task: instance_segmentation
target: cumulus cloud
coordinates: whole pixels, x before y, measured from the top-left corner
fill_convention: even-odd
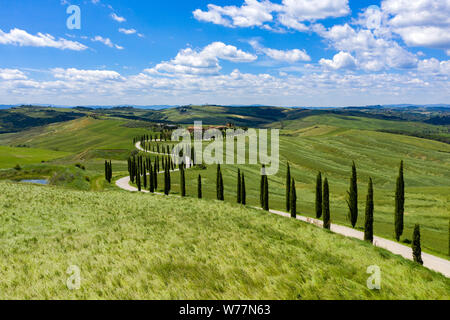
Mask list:
[[[67,40],[63,38],[56,39],[55,37],[49,34],[38,33],[37,35],[32,35],[25,31],[20,29],[15,28],[8,31],[10,32],[5,32],[0,29],[0,44],[20,46],[45,47],[49,47],[64,50],[68,50],[81,51],[89,48],[78,42]]]
[[[348,15],[350,11],[348,0],[318,0],[314,1],[308,0],[283,0],[281,4],[277,4],[267,0],[260,1],[256,0],[244,0],[243,6],[219,6],[212,4],[208,4],[206,11],[198,9],[193,12],[195,18],[200,21],[208,22],[229,27],[259,27],[271,30],[275,30],[271,24],[277,23],[285,27],[300,31],[304,31],[310,29],[302,22],[309,22],[332,17],[340,17]]]
[[[135,34],[138,32],[134,29],[129,29],[121,28],[120,27],[119,32],[127,35]]]
[[[427,73],[435,74],[450,75],[450,60],[444,61],[440,61],[434,58],[430,58],[432,59],[426,59],[419,62],[418,69],[420,72]]]
[[[181,50],[174,59],[168,62],[163,62],[159,64],[152,69],[148,69],[147,72],[154,73],[161,72],[189,74],[217,74],[221,69],[219,64],[219,60],[225,60],[233,62],[251,62],[256,60],[257,56],[243,51],[235,47],[236,46],[227,45],[221,42],[214,42],[207,46],[201,50],[196,50],[189,48]]]
[[[382,11],[389,15],[389,24],[393,31],[401,36],[407,45],[412,46],[419,46],[450,49],[450,0],[423,0],[419,1],[399,0],[384,0],[382,3]]]
[[[332,60],[326,59],[321,59],[319,63],[327,68],[334,69],[334,70],[345,69],[353,69],[356,67],[357,63],[355,58],[350,54],[342,51],[340,52],[334,56]]]
[[[0,69],[0,79],[5,80],[22,80],[27,79],[27,76],[21,71],[17,69]]]
[[[401,69],[416,68],[418,60],[416,56],[403,48],[395,41],[390,38],[383,35],[377,35],[376,31],[365,29],[355,29],[347,24],[343,25],[336,25],[328,29],[316,26],[316,30],[319,34],[330,42],[331,46],[337,50],[347,52],[353,54],[358,62],[358,67],[368,71],[379,71],[385,69],[396,68]]]

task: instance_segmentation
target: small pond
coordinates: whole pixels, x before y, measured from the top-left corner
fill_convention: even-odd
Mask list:
[[[49,184],[49,181],[45,179],[33,179],[29,180],[22,180],[18,182],[25,183],[38,184],[45,185]]]

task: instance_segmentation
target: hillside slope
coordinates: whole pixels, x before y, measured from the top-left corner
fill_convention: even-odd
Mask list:
[[[83,192],[47,187],[0,183],[0,209],[0,298],[50,299],[73,299],[276,299],[450,299],[450,280],[413,263],[359,241],[344,238],[303,223],[247,208],[217,202],[170,198],[122,192]],[[367,266],[378,265],[382,272],[382,288],[379,292],[367,289]],[[66,271],[72,264],[81,268],[81,290],[69,291],[65,284],[68,277]]]

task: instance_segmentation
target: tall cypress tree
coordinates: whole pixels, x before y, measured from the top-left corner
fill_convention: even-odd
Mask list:
[[[150,160],[149,173],[149,189],[150,193],[154,193],[155,192],[154,179],[154,171]]]
[[[140,193],[142,189],[141,182],[141,174],[139,170],[139,166],[137,169],[137,177],[136,175],[137,183],[138,190]]]
[[[423,265],[422,255],[421,246],[421,240],[420,225],[416,224],[414,229],[412,246],[413,254],[414,261],[422,265]]]
[[[166,166],[165,169],[164,173],[165,177],[164,192],[165,195],[169,195],[170,193],[171,185],[170,173],[169,166]]]
[[[154,171],[153,177],[154,181],[154,190],[157,191],[158,187],[158,175],[157,166],[156,162],[153,169]]]
[[[246,205],[246,190],[245,177],[244,173],[242,173],[242,177],[241,190],[242,191],[241,198],[241,203],[244,205]]]
[[[348,200],[347,202],[349,210],[348,216],[353,228],[356,226],[358,218],[358,197],[357,176],[357,171],[355,162],[353,162],[352,169],[352,175],[350,181],[350,189],[348,192]]]
[[[266,175],[264,175],[264,210],[268,211],[270,210],[269,203],[269,189],[268,176]]]
[[[143,183],[144,189],[147,189],[147,170],[145,162],[143,165]]]
[[[260,207],[264,209],[265,203],[264,195],[265,191],[265,175],[261,175],[260,184]]]
[[[287,163],[287,167],[286,182],[286,211],[289,212],[290,212],[290,208],[291,200],[290,202],[291,186],[291,178],[290,165],[291,164]]]
[[[290,202],[290,206],[289,204],[291,216],[292,218],[296,218],[297,216],[297,197],[296,190],[295,179],[292,178],[290,186],[290,198],[289,196]]]
[[[403,165],[403,161],[401,161],[399,172],[399,176],[398,176],[396,185],[395,206],[395,232],[396,240],[400,242],[400,237],[402,236],[404,227],[404,207],[405,199],[404,195],[405,191],[404,175],[403,170],[404,170]]]
[[[197,190],[198,198],[201,199],[202,199],[203,195],[202,197],[202,178],[200,174],[198,177],[198,186]]]
[[[329,187],[328,180],[326,177],[324,182],[323,201],[323,228],[327,229],[331,229],[330,207],[329,196]]]
[[[369,182],[367,197],[366,201],[365,222],[365,234],[364,239],[369,242],[373,243],[374,238],[373,236],[374,210],[373,188],[373,184],[372,179],[370,177]]]
[[[108,163],[105,159],[105,180],[109,181],[107,180],[109,180],[108,177]]]
[[[241,196],[242,195],[241,186],[242,181],[241,180],[241,174],[240,169],[238,169],[237,184],[237,203],[242,203]]]
[[[218,164],[217,169],[216,189],[217,193],[217,200],[222,201],[224,201],[224,193],[223,178],[221,170],[220,164]]]
[[[322,195],[322,175],[320,171],[317,176],[316,183],[316,198],[315,202],[316,218],[319,219],[322,217],[322,200],[323,202]]]
[[[181,196],[184,197],[186,196],[186,191],[185,176],[185,172],[183,164],[181,167],[180,174],[180,180]]]

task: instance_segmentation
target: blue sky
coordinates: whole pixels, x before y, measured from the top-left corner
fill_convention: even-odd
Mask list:
[[[450,103],[450,0],[423,0],[412,3],[406,0],[351,1],[345,0],[259,0],[121,1],[93,0],[78,1],[53,0],[0,0],[0,104],[39,103],[64,105],[181,104],[263,104],[287,106],[335,106],[402,103]],[[69,29],[66,22],[71,15],[65,11],[72,5],[78,6],[81,14],[81,29]]]

